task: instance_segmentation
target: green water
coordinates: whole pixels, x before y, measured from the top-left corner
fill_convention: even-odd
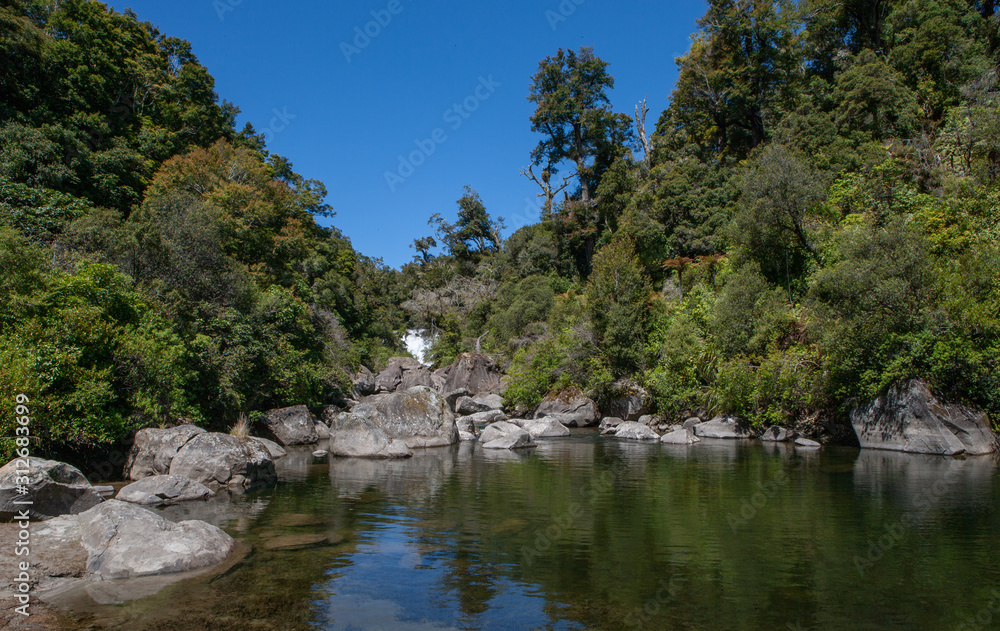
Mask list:
[[[66,628],[197,629],[435,630],[439,629],[920,630],[1000,629],[1000,496],[994,459],[955,460],[843,449],[809,452],[751,443],[707,442],[689,448],[629,443],[581,432],[570,439],[546,442],[528,453],[489,453],[472,444],[427,451],[405,462],[340,461],[317,463],[301,452],[282,463],[282,481],[276,488],[210,504],[174,507],[167,516],[211,520],[254,547],[251,553],[224,574],[185,581],[145,600],[73,614]],[[302,550],[268,550],[267,542],[288,534],[325,534],[329,543]]]

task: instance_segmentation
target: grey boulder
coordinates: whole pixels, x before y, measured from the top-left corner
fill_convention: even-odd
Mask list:
[[[362,366],[354,377],[352,385],[356,395],[365,396],[376,393],[377,383],[374,375],[366,366]]]
[[[564,425],[556,419],[550,418],[528,420],[520,426],[534,438],[559,438],[571,436],[570,430]]]
[[[180,450],[185,445],[196,436],[206,433],[205,429],[189,424],[165,429],[155,428],[142,429],[136,433],[126,466],[127,477],[132,480],[138,480],[146,477],[168,474],[172,459]]]
[[[168,474],[182,476],[199,482],[210,487],[218,485],[249,486],[261,483],[271,483],[276,481],[277,477],[273,460],[267,449],[256,440],[239,438],[228,434],[214,433],[205,433],[195,437],[184,446],[172,460]]]
[[[802,437],[795,439],[794,443],[796,446],[806,448],[821,448],[822,444],[813,440]]]
[[[664,435],[660,438],[660,442],[664,444],[675,445],[689,445],[701,442],[701,439],[693,433],[690,429],[686,429],[682,427]]]
[[[953,456],[962,454],[986,455],[996,451],[996,439],[986,414],[962,405],[944,403],[933,395],[924,381],[915,379],[898,385],[868,404],[855,408],[851,413],[851,421],[862,448]]]
[[[456,420],[456,424],[459,432],[459,440],[465,442],[478,440],[478,429],[471,415],[466,417],[462,417]]]
[[[435,391],[428,387],[418,387],[364,400],[352,410],[353,414],[369,420],[384,431],[390,439],[401,439],[410,449],[447,446],[459,442],[459,436],[454,416],[444,399]]]
[[[542,402],[534,414],[535,419],[550,416],[558,418],[563,424],[573,427],[588,427],[597,424],[598,418],[596,404],[576,388],[570,387],[557,392],[550,393]]]
[[[69,464],[37,458],[14,459],[0,469],[0,522],[12,521],[22,512],[26,510],[33,521],[41,521],[62,515],[81,513],[102,502],[102,497],[79,470]],[[25,459],[28,465],[27,469],[18,469]],[[28,506],[17,502],[32,502]],[[28,481],[18,480],[19,477],[26,477]]]
[[[618,426],[613,436],[620,438],[631,440],[660,440],[660,436],[648,426],[634,421],[626,421]]]
[[[273,441],[264,438],[256,437],[250,437],[250,439],[259,443],[265,447],[270,455],[275,460],[287,456],[287,452],[279,445]]]
[[[475,353],[465,353],[460,355],[448,370],[442,390],[446,393],[461,389],[467,390],[471,395],[484,394],[499,392],[501,387],[501,373],[499,365],[490,357]]]
[[[143,505],[169,505],[187,501],[205,500],[215,495],[214,491],[200,483],[185,477],[174,475],[148,477],[133,483],[121,489],[116,496],[117,500]]]
[[[389,360],[385,369],[376,378],[377,392],[392,393],[399,389],[407,389],[403,386],[404,380],[410,382],[424,380],[420,374],[428,370],[417,360],[411,357],[394,357]],[[430,385],[430,379],[428,373],[427,384],[413,384],[415,385]],[[417,376],[407,375],[407,373],[417,373]]]
[[[501,421],[490,425],[483,430],[479,439],[485,449],[516,449],[536,446],[534,440],[528,431],[511,423]]]
[[[796,432],[779,426],[774,426],[767,428],[760,439],[765,442],[793,442],[797,437]]]
[[[692,429],[703,422],[700,418],[696,417],[692,417],[687,419],[686,419],[682,425],[684,429],[694,430]]]
[[[330,452],[333,456],[356,458],[387,459],[408,458],[414,454],[402,440],[390,438],[385,431],[370,421],[353,414],[343,419],[336,429],[332,430],[330,442]]]
[[[612,385],[613,398],[605,407],[605,411],[608,416],[620,418],[627,421],[637,421],[649,412],[648,403],[649,393],[637,383],[629,380],[621,380]]]
[[[216,565],[226,560],[235,548],[235,541],[218,527],[199,521],[171,522],[147,509],[122,501],[110,500],[78,515],[61,517],[50,521],[33,533],[41,546],[48,539],[63,542],[77,541],[88,553],[86,568],[89,575],[105,580],[135,578],[196,570]]]
[[[271,410],[266,413],[265,423],[270,431],[283,446],[307,445],[316,443],[319,439],[316,429],[316,420],[305,405]]]
[[[454,408],[457,413],[463,415],[470,415],[483,412],[498,411],[503,409],[503,400],[500,395],[492,394],[483,394],[479,395],[462,397],[457,400]]]
[[[694,426],[693,431],[700,438],[727,439],[740,439],[747,438],[751,435],[748,430],[742,426],[738,419],[731,417],[717,417],[717,418]]]

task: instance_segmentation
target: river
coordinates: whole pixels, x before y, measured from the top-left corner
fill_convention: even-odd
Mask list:
[[[842,630],[963,630],[1000,628],[1000,490],[994,458],[959,460],[842,448],[808,451],[750,442],[707,441],[689,448],[626,442],[577,429],[570,439],[545,441],[529,452],[488,452],[473,443],[423,452],[408,461],[314,460],[306,449],[278,462],[282,480],[276,488],[165,510],[169,519],[206,519],[253,546],[253,551],[225,573],[174,584],[155,596],[116,607],[98,606],[71,616],[65,628],[168,629],[275,629],[428,631],[446,629]],[[268,541],[291,534],[325,534],[329,543],[301,550],[268,550]]]

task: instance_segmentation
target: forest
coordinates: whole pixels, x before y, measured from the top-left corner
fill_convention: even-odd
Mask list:
[[[505,400],[510,409],[531,410],[550,392],[576,387],[600,403],[642,388],[655,412],[681,420],[694,412],[736,415],[757,426],[784,424],[837,436],[851,408],[909,377],[923,377],[940,396],[1000,415],[1000,75],[1000,28],[994,0],[709,0],[664,112],[639,104],[612,104],[613,64],[588,47],[555,50],[529,79],[536,147],[525,147],[525,176],[538,186],[542,218],[504,238],[504,222],[469,184],[456,186],[457,207],[429,218],[427,234],[414,236],[414,261],[397,270],[358,252],[338,229],[323,183],[305,178],[250,125],[236,129],[237,106],[221,99],[188,43],[93,0],[6,0],[0,4],[0,388],[0,435],[14,435],[14,399],[5,393],[26,393],[34,402],[36,451],[66,458],[112,444],[142,428],[186,420],[224,431],[239,417],[286,405],[321,407],[350,397],[353,374],[363,365],[376,371],[404,351],[401,339],[410,328],[432,332],[434,365],[447,366],[462,352],[479,351],[493,356],[507,372]],[[14,442],[4,440],[0,456],[9,457]],[[650,76],[650,91],[669,89]]]

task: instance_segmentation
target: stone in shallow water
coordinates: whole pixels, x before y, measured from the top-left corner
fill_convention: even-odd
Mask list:
[[[167,505],[187,501],[203,500],[212,497],[215,493],[203,484],[185,477],[176,475],[148,477],[133,483],[121,489],[117,495],[116,499],[142,505]]]
[[[321,525],[324,521],[319,517],[314,515],[289,513],[280,516],[274,520],[273,524],[278,527],[295,527],[314,526]]]
[[[27,475],[20,467],[21,460],[16,459],[0,468],[0,521],[12,521],[22,510],[27,510],[33,520],[40,521],[60,515],[81,513],[100,503],[103,499],[80,471],[69,464],[37,458],[28,458]],[[29,506],[16,504],[27,500],[34,502]],[[26,488],[27,494],[21,495],[18,488]],[[26,484],[20,477],[27,477]]]
[[[269,550],[286,551],[300,550],[327,545],[333,545],[340,542],[344,539],[338,535],[314,534],[302,534],[300,535],[282,535],[264,541],[264,547]]]
[[[570,430],[564,425],[556,419],[550,418],[539,419],[526,421],[522,427],[527,431],[535,438],[559,438],[571,436]]]
[[[696,436],[691,430],[682,428],[681,428],[662,436],[660,440],[662,444],[679,445],[689,445],[701,442],[701,439]]]
[[[772,426],[763,433],[761,440],[765,442],[793,442],[797,436],[796,432],[779,426]]]
[[[738,439],[749,438],[749,431],[742,426],[738,419],[731,417],[717,417],[717,418],[707,422],[696,425],[693,428],[694,433],[701,438],[730,439]]]
[[[632,440],[659,440],[660,436],[653,430],[649,427],[638,422],[630,421],[626,421],[618,426],[613,436],[620,438]]]
[[[806,438],[799,438],[794,441],[796,446],[807,448],[819,448],[823,446],[820,443]]]

